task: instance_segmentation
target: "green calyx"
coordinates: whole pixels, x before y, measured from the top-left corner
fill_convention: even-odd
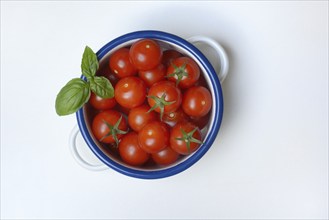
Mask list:
[[[162,118],[164,113],[164,107],[168,105],[170,105],[176,102],[177,101],[171,101],[169,102],[165,100],[166,95],[164,92],[160,98],[156,96],[154,96],[152,95],[147,97],[152,99],[156,102],[155,103],[149,110],[148,113],[156,109],[157,108],[161,109],[160,110],[160,119],[162,122]]]
[[[170,64],[174,67],[174,72],[168,75],[167,77],[173,77],[177,76],[176,82],[176,86],[178,86],[178,85],[185,75],[187,78],[188,74],[186,71],[186,63],[185,63],[181,66],[177,66],[173,63]]]
[[[193,129],[191,132],[187,133],[181,128],[181,130],[183,137],[179,138],[176,138],[176,140],[180,140],[185,142],[186,144],[186,148],[187,146],[188,153],[190,153],[190,148],[191,142],[198,143],[196,144],[200,144],[204,143],[199,140],[193,137],[193,135],[197,130],[198,128]]]
[[[108,137],[112,135],[112,136],[115,141],[117,146],[118,146],[119,142],[117,135],[120,134],[125,134],[128,132],[126,131],[120,130],[119,127],[120,124],[122,119],[122,114],[121,116],[117,122],[113,125],[109,124],[107,121],[103,120],[103,121],[109,129],[109,132],[100,139],[100,141],[101,141]]]

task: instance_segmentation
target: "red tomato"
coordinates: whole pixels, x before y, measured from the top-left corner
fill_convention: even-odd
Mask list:
[[[187,155],[197,150],[201,143],[201,133],[198,127],[190,123],[186,123],[182,122],[184,123],[179,123],[175,126],[172,129],[170,135],[170,145],[173,150],[180,154]]]
[[[155,83],[165,79],[166,71],[166,67],[162,64],[161,64],[156,67],[156,68],[149,70],[142,71],[142,70],[138,72],[139,77],[149,86],[151,86]]]
[[[128,76],[132,76],[137,74],[137,70],[134,65],[130,62],[129,51],[129,49],[127,48],[121,48],[117,50],[110,56],[109,62],[109,66],[112,71],[120,78],[126,77]]]
[[[92,132],[95,136],[98,141],[105,143],[118,143],[118,141],[127,130],[128,128],[127,123],[125,118],[120,112],[113,110],[107,110],[97,114],[94,118],[92,124]]]
[[[124,107],[118,104],[114,107],[114,110],[118,111],[126,115],[128,115],[130,111],[130,109]]]
[[[154,84],[150,89],[148,95],[148,102],[151,107],[152,111],[153,109],[157,112],[160,112],[160,116],[162,119],[163,113],[167,113],[176,111],[179,107],[181,103],[182,99],[181,95],[181,91],[177,88],[173,82],[167,81],[161,81],[159,82]]]
[[[182,54],[175,50],[169,49],[170,50],[163,51],[162,61],[161,62],[167,66],[169,66],[172,60],[174,59],[182,56]]]
[[[184,111],[180,108],[179,109],[173,112],[167,113],[163,115],[162,121],[169,125],[171,127],[175,126],[178,122],[184,122],[189,120],[189,118]]]
[[[166,148],[156,153],[152,154],[152,159],[159,165],[168,165],[174,163],[179,158],[179,154],[170,147],[166,147]]]
[[[167,70],[167,74],[168,80],[175,82],[177,86],[178,84],[180,88],[188,88],[194,85],[198,80],[200,76],[200,70],[196,62],[192,59],[188,57],[180,57],[175,59],[174,59],[168,67]]]
[[[123,78],[116,84],[114,92],[116,101],[122,106],[126,108],[133,108],[138,106],[142,104],[144,101],[146,97],[146,86],[144,82],[140,78],[136,77],[127,77]]]
[[[208,124],[210,117],[211,113],[210,115],[211,112],[210,112],[204,116],[200,117],[190,117],[190,121],[195,125],[199,127],[200,131],[201,130]]]
[[[99,69],[97,71],[96,75],[99,76],[103,76],[110,80],[110,81],[113,86],[118,82],[119,78],[111,71],[109,67],[109,63],[108,60],[106,61],[104,61],[99,64]]]
[[[156,153],[162,150],[169,145],[169,130],[166,124],[158,121],[152,121],[144,126],[140,131],[138,134],[138,138],[141,148],[145,151],[149,153]]]
[[[121,140],[118,147],[119,153],[123,161],[131,165],[136,166],[142,165],[149,159],[150,155],[143,150],[142,149],[138,141],[138,134],[135,132],[131,132],[127,134],[121,139]]]
[[[154,111],[148,112],[150,109],[150,107],[146,104],[131,109],[128,116],[128,122],[130,126],[133,130],[138,132],[139,131],[148,123],[154,120],[156,120],[156,115]]]
[[[109,79],[113,87],[116,85],[116,84],[120,79],[113,73],[109,74],[105,77]]]
[[[116,104],[115,98],[102,98],[98,96],[92,92],[91,91],[91,95],[89,101],[92,106],[96,109],[100,110],[104,110],[113,108]]]
[[[207,88],[208,86],[208,84],[203,74],[200,74],[200,76],[198,80],[194,85],[197,86],[202,86]]]
[[[182,107],[185,113],[190,116],[197,117],[201,117],[206,115],[210,110],[212,106],[212,99],[209,90],[204,87],[200,86],[195,86],[188,89],[187,90],[184,94],[182,103]]]
[[[149,70],[155,68],[158,64],[159,66],[162,56],[162,51],[160,47],[156,41],[149,39],[143,39],[133,43],[133,44],[130,49],[130,58],[135,67],[139,70]]]

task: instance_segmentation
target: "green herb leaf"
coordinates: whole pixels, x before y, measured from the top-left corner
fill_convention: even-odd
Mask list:
[[[98,96],[102,98],[112,98],[114,95],[114,89],[112,85],[108,79],[104,77],[100,77],[96,76],[94,78],[90,79],[90,87],[93,92]]]
[[[88,80],[94,76],[95,76],[97,69],[98,71],[99,65],[97,57],[97,56],[93,51],[92,49],[87,46],[86,45],[83,55],[81,65],[81,70],[83,75],[87,77]]]
[[[89,84],[83,80],[79,78],[75,78],[71,80],[59,91],[58,96],[57,94],[55,106],[57,114],[61,116],[71,114],[79,110],[89,99],[90,95],[90,91]]]

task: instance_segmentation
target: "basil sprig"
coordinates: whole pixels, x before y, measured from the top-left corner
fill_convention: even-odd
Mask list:
[[[92,50],[92,49],[87,46],[86,45],[83,55],[81,65],[81,71],[83,75],[87,77],[87,79],[93,78],[94,77],[97,70],[98,70],[99,66],[98,60],[96,55]]]
[[[56,98],[55,109],[56,107],[56,113],[61,116],[71,114],[77,111],[89,100],[91,91],[101,98],[112,98],[114,95],[114,90],[112,85],[108,79],[104,77],[97,76],[95,75],[99,67],[97,56],[92,50],[92,49],[86,46],[83,54],[81,65],[81,71],[83,75],[87,78],[87,82],[80,78],[75,78],[71,80],[61,89]]]

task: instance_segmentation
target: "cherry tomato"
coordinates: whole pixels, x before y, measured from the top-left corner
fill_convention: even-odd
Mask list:
[[[169,125],[171,127],[175,126],[178,122],[184,122],[189,120],[189,118],[184,111],[180,108],[179,109],[173,112],[167,113],[163,115],[162,121]]]
[[[100,110],[104,110],[113,108],[116,104],[115,98],[102,98],[98,96],[92,92],[91,91],[91,95],[89,101],[92,106],[96,109]]]
[[[128,115],[130,111],[130,109],[122,106],[118,104],[114,107],[114,110],[118,111],[126,115]]]
[[[108,60],[104,61],[99,64],[99,69],[97,71],[96,75],[99,76],[103,76],[110,80],[110,81],[113,86],[119,81],[119,79],[111,70],[110,71],[109,64]]]
[[[113,110],[105,110],[105,111],[98,113],[94,118],[92,124],[92,132],[95,136],[98,141],[105,143],[118,143],[118,141],[127,130],[128,128],[127,124],[126,119],[120,112]]]
[[[148,112],[150,109],[150,107],[146,104],[131,109],[128,116],[128,122],[130,126],[133,130],[138,132],[139,131],[148,123],[151,121],[156,120],[156,115],[154,111]]]
[[[172,60],[174,59],[182,56],[182,54],[175,50],[169,49],[170,50],[163,51],[162,61],[161,61],[164,65],[169,66]]]
[[[179,123],[174,126],[171,131],[170,136],[170,145],[172,149],[178,153],[183,155],[187,155],[197,150],[201,143],[201,133],[198,127],[190,123],[186,123],[182,122],[184,123]]]
[[[170,147],[166,147],[166,148],[156,153],[152,154],[152,159],[159,165],[168,165],[174,163],[179,158],[179,154]]]
[[[195,86],[186,90],[186,91],[183,96],[182,107],[182,108],[187,115],[195,117],[201,117],[206,115],[210,110],[212,106],[212,99],[209,90],[204,87],[200,86]]]
[[[132,76],[137,74],[137,70],[134,65],[130,62],[129,51],[129,49],[127,48],[121,48],[117,50],[110,56],[109,61],[109,66],[112,71],[120,78],[126,77],[128,76]]]
[[[121,140],[118,147],[119,153],[123,161],[131,165],[136,166],[142,165],[149,159],[150,155],[143,150],[140,146],[139,142],[138,141],[138,134],[135,132],[131,132],[127,134],[121,139]]]
[[[194,85],[198,80],[200,76],[200,70],[196,62],[192,59],[188,57],[180,57],[175,59],[174,59],[168,67],[167,70],[167,74],[168,80],[175,82],[177,86],[178,84],[180,88],[188,88]]]
[[[204,116],[200,117],[190,117],[190,121],[195,125],[199,127],[200,131],[201,130],[208,124],[210,118],[211,112],[210,112]]]
[[[177,88],[173,82],[167,81],[161,81],[159,82],[154,84],[150,89],[148,95],[148,102],[152,109],[156,110],[155,111],[160,113],[160,116],[162,119],[163,113],[167,113],[176,111],[179,107],[181,103],[182,99],[181,91]]]
[[[206,88],[208,87],[208,84],[203,74],[200,74],[200,76],[198,80],[194,85],[195,86],[202,86]]]
[[[116,84],[114,92],[116,101],[122,106],[130,109],[138,106],[142,104],[144,101],[146,97],[146,86],[144,82],[140,78],[136,77],[126,77],[124,78],[123,78]]]
[[[105,77],[109,79],[113,87],[116,85],[116,84],[120,79],[113,73],[109,74]]]
[[[162,56],[162,51],[160,47],[156,41],[149,39],[143,39],[133,43],[133,44],[130,49],[130,58],[135,67],[139,70],[149,70],[154,68],[158,65],[160,64]]]
[[[169,146],[169,130],[166,124],[162,122],[156,121],[152,121],[147,124],[142,128],[138,134],[138,138],[141,148],[145,151],[149,153],[156,153],[162,150],[166,147]]]
[[[144,70],[146,71],[140,70],[138,73],[139,77],[150,87],[151,86],[155,83],[165,79],[166,72],[166,68],[163,64],[159,64],[156,68],[149,70]]]

